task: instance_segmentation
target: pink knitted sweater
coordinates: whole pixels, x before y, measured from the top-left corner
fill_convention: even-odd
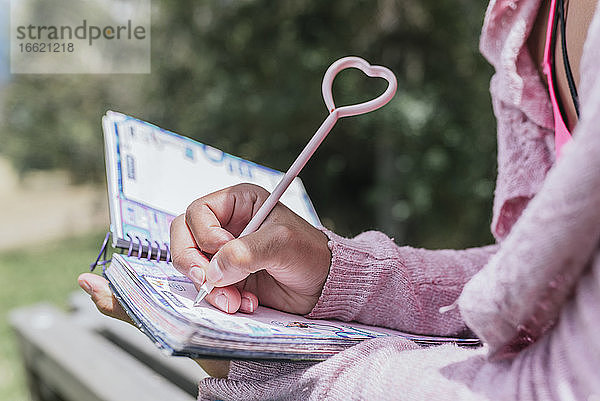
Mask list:
[[[481,51],[497,69],[490,86],[498,127],[498,172],[492,228],[499,245],[463,250],[429,250],[400,247],[382,233],[367,232],[349,240],[326,231],[332,253],[331,270],[321,296],[309,317],[352,320],[421,334],[460,335],[470,330],[481,338],[486,346],[472,350],[449,345],[423,348],[400,338],[378,339],[364,342],[318,364],[298,363],[232,362],[229,379],[207,379],[201,382],[199,399],[248,400],[366,399],[381,400],[575,400],[600,401],[600,252],[600,73],[600,10],[595,15],[588,32],[581,64],[580,96],[581,116],[572,140],[554,167],[552,111],[546,90],[526,47],[526,40],[535,19],[541,0],[492,0],[487,11],[481,39]],[[457,300],[460,307],[441,315],[438,309]]]

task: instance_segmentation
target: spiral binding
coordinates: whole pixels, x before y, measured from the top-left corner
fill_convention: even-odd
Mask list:
[[[157,242],[159,241],[154,241],[155,244],[156,242],[157,248],[157,254],[156,259],[159,260],[160,260],[161,256],[161,248],[159,243]]]
[[[153,241],[146,238],[142,239],[138,235],[133,236],[127,233],[128,243],[126,253],[128,257],[134,256],[134,252],[138,253],[136,258],[140,259],[144,258],[148,261],[155,260],[158,262],[162,261],[171,262],[171,254],[169,246],[167,242],[161,243],[155,240]],[[99,253],[94,262],[90,264],[90,271],[92,271],[98,266],[102,266],[103,271],[111,260],[107,258],[108,244],[111,233],[108,231],[102,243]],[[144,242],[146,242],[147,251],[144,253]],[[137,245],[137,249],[135,249],[135,245]],[[162,258],[164,254],[164,259]]]
[[[141,238],[137,236],[134,237],[138,240],[138,256],[137,254],[138,259],[141,259],[143,251],[143,247]],[[151,253],[151,249],[148,249],[149,253]]]
[[[155,240],[153,241],[147,238],[142,238],[136,235],[132,237],[129,233],[125,235],[129,238],[129,245],[127,251],[127,256],[132,256],[134,252],[134,243],[137,243],[137,258],[140,259],[144,258],[148,261],[154,260],[157,261],[164,261],[171,262],[171,255],[168,243],[164,242],[162,244]],[[144,251],[144,242],[148,250]],[[166,256],[162,259],[163,254]]]
[[[147,260],[150,261],[152,257],[152,242],[147,239],[145,239],[148,245]],[[158,257],[157,260],[159,260]]]
[[[99,265],[102,266],[103,270],[104,271],[106,264],[110,262],[111,259],[106,260],[107,252],[107,247],[108,241],[110,237],[110,230],[106,235],[102,244],[101,248],[97,257],[94,262],[90,265],[90,271],[94,271],[95,267]],[[102,261],[100,260],[102,257]]]
[[[133,249],[133,239],[129,233],[128,232],[127,236],[129,239],[129,244],[127,256],[130,257],[132,255]]]

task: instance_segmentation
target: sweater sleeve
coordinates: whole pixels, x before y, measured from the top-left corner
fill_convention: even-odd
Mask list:
[[[339,319],[345,321],[356,321],[366,324],[385,327],[413,333],[436,335],[460,335],[465,333],[466,328],[457,309],[441,314],[438,308],[453,304],[460,294],[465,283],[486,264],[487,260],[496,252],[497,245],[461,250],[433,250],[419,249],[406,246],[400,247],[384,234],[374,231],[366,232],[352,239],[343,238],[329,231],[323,230],[330,240],[329,246],[333,255],[329,274],[320,298],[308,318]]]
[[[467,329],[456,309],[441,315],[439,308],[453,303],[458,297],[465,283],[484,266],[487,261],[496,251],[497,245],[463,250],[429,250],[398,246],[384,234],[374,231],[366,232],[352,239],[343,238],[327,230],[323,230],[328,237],[332,256],[330,271],[320,298],[308,317],[315,318],[332,318],[392,328],[408,332],[438,335],[466,335]],[[207,379],[200,383],[200,399],[319,399],[327,393],[330,399],[389,399],[388,387],[395,385],[399,390],[402,385],[398,381],[399,369],[405,369],[406,361],[403,351],[419,349],[415,344],[401,337],[363,342],[319,364],[302,362],[232,361],[228,379]],[[365,381],[355,381],[357,377],[371,377]],[[405,377],[409,381],[411,373],[407,371]],[[356,388],[348,384],[363,383]]]
[[[410,401],[443,400],[471,401],[490,400],[540,401],[569,400],[600,400],[600,342],[597,335],[600,324],[600,313],[597,307],[600,302],[600,252],[595,255],[593,262],[579,281],[573,297],[562,310],[558,324],[536,343],[521,352],[512,360],[493,361],[486,358],[487,347],[471,348],[449,345],[421,348],[403,338],[383,338],[366,341],[342,352],[321,363],[238,361],[232,364],[229,379],[206,379],[200,382],[200,400],[261,400],[265,399],[292,400],[405,400]]]

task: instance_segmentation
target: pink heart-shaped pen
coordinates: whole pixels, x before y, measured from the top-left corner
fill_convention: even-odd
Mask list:
[[[256,231],[277,203],[282,195],[304,166],[328,134],[339,118],[363,114],[378,109],[390,101],[397,89],[397,82],[394,74],[388,69],[382,66],[373,66],[361,58],[352,56],[340,59],[333,63],[326,71],[322,85],[322,92],[324,100],[329,112],[328,116],[324,121],[273,191],[256,213],[242,232],[240,237]],[[384,92],[376,98],[359,104],[344,106],[336,109],[331,91],[334,78],[339,72],[348,68],[355,68],[364,72],[367,76],[383,78],[388,82],[388,86]],[[206,282],[201,288],[196,298],[194,305],[198,304],[214,287]],[[213,258],[218,256],[218,252]]]
[[[330,113],[336,110],[332,94],[332,89],[333,81],[338,73],[347,68],[355,68],[360,70],[370,77],[376,77],[385,79],[388,83],[387,89],[378,97],[369,101],[354,105],[350,105],[337,108],[338,118],[363,114],[377,109],[389,102],[396,92],[397,86],[396,76],[388,68],[381,66],[372,66],[362,58],[350,56],[338,60],[329,67],[325,74],[322,85],[322,92],[325,103]]]

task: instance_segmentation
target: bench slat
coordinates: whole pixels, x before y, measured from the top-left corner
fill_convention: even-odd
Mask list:
[[[98,332],[103,336],[116,343],[139,360],[153,369],[190,394],[197,394],[197,385],[200,380],[209,376],[200,366],[189,358],[168,356],[157,348],[147,336],[131,325],[103,315],[98,311],[88,295],[81,290],[72,294],[68,302],[74,310],[70,315],[73,320],[91,330]]]
[[[25,361],[26,367],[67,399],[86,401],[127,401],[136,399],[151,400],[192,401],[193,397],[148,367],[140,363],[133,357],[100,335],[75,324],[67,314],[50,305],[43,304],[14,311],[10,317],[11,324],[17,333]]]

